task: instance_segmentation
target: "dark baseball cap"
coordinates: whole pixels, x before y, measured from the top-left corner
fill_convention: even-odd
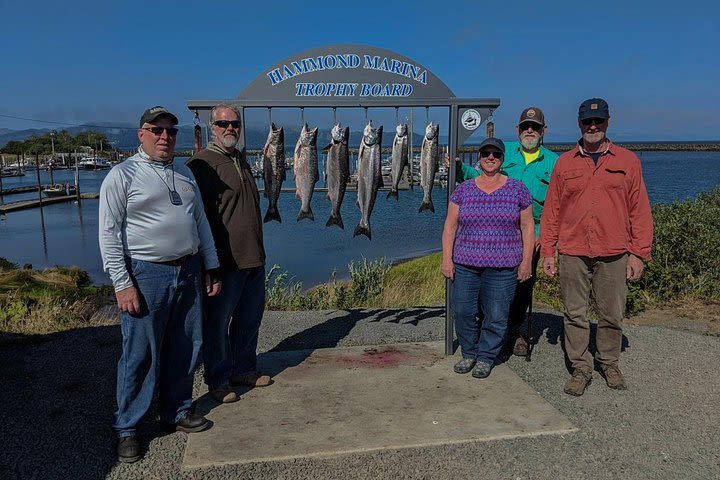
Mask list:
[[[491,146],[495,147],[504,153],[505,151],[505,146],[503,141],[497,138],[493,137],[488,137],[480,144],[479,149],[481,152],[485,148]]]
[[[520,118],[518,122],[518,125],[524,122],[533,122],[539,124],[537,125],[545,126],[544,114],[540,108],[536,107],[528,107],[521,112]]]
[[[159,106],[154,106],[146,110],[141,117],[139,125],[141,127],[146,123],[151,123],[161,116],[168,116],[173,123],[173,125],[177,125],[179,123],[177,117],[173,114],[168,111],[165,107]]]
[[[609,111],[609,107],[606,101],[600,98],[592,98],[581,102],[578,113],[578,119],[582,120],[590,118],[601,118],[605,119],[610,118]]]

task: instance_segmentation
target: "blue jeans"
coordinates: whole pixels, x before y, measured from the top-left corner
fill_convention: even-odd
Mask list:
[[[129,271],[140,296],[142,310],[135,316],[122,311],[120,319],[123,339],[122,352],[117,371],[117,408],[113,427],[119,437],[135,435],[136,426],[150,408],[156,384],[159,390],[159,401],[158,412],[162,421],[169,423],[177,422],[191,407],[194,374],[199,358],[202,342],[201,311],[202,291],[201,268],[201,255],[194,255],[178,266],[129,259]]]
[[[206,298],[204,311],[205,315],[203,326],[204,345],[203,349],[204,379],[209,388],[213,389],[228,382],[231,376],[255,372],[257,368],[257,353],[258,335],[265,304],[265,277],[264,266],[245,269],[235,269],[221,273],[222,287],[218,295]]]
[[[451,309],[463,358],[476,359],[485,363],[493,364],[505,340],[509,310],[517,284],[517,268],[498,268],[465,266],[456,263],[451,300]],[[475,315],[478,304],[478,297],[484,318],[481,332],[475,320]]]

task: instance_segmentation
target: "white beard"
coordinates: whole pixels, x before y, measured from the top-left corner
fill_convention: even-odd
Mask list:
[[[600,132],[591,133],[587,133],[583,134],[583,140],[585,143],[594,144],[598,144],[602,142],[605,138],[605,132],[599,131]]]
[[[521,139],[521,141],[520,142],[524,150],[528,151],[532,151],[534,150],[539,146],[540,142],[540,138],[532,139],[524,138],[526,139]]]
[[[233,148],[237,145],[239,138],[237,138],[230,136],[222,136],[218,139],[223,146],[223,147],[228,148],[228,149]]]

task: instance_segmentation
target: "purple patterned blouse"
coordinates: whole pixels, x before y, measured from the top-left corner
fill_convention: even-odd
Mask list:
[[[459,215],[453,250],[453,261],[459,264],[480,267],[494,267],[498,268],[515,267],[521,263],[523,251],[522,238],[519,221],[520,212],[532,204],[532,198],[526,186],[519,180],[508,178],[506,183],[497,190],[490,194],[485,193],[475,185],[475,179],[468,180],[459,185],[451,196],[451,201],[459,206]]]

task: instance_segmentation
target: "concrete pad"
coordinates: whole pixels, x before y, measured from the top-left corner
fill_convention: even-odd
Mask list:
[[[489,378],[483,380],[453,373],[452,366],[460,357],[444,357],[441,342],[266,353],[260,356],[260,369],[273,375],[275,383],[265,388],[241,391],[241,401],[220,406],[207,395],[198,400],[198,411],[215,423],[209,431],[188,435],[183,464],[185,469],[227,464],[239,464],[405,448],[573,432],[577,430],[570,422],[505,365],[496,366]]]

